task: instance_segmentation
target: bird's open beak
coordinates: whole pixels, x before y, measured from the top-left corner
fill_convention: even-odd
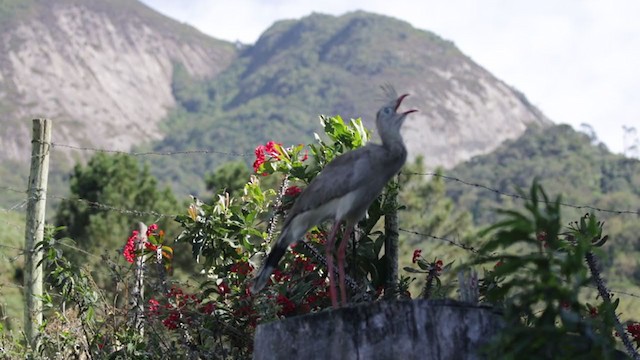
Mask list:
[[[400,106],[402,102],[409,94],[403,94],[397,99],[395,109],[394,109],[397,113],[397,111]],[[413,109],[409,110],[402,113],[406,115],[415,112],[419,111],[418,110]]]

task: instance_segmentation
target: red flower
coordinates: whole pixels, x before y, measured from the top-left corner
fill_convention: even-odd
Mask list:
[[[271,157],[277,159],[275,160],[280,160],[280,153],[278,150],[276,145],[280,145],[281,147],[281,144],[273,142],[274,141],[270,141],[266,143],[265,150]]]
[[[148,307],[150,313],[156,315],[160,314],[159,313],[160,304],[156,299],[152,298],[148,301],[149,306]]]
[[[298,196],[302,191],[302,189],[297,186],[290,186],[292,187],[288,187],[285,191],[285,196],[294,197]]]
[[[598,309],[594,307],[588,306],[589,312],[591,317],[597,317],[598,313]]]
[[[415,251],[414,249],[413,255],[412,262],[415,263],[419,260],[418,259],[421,255],[422,250],[418,249],[416,249]]]
[[[147,237],[156,232],[158,228],[158,225],[154,223],[154,224],[149,225],[146,232]]]
[[[213,302],[207,302],[202,308],[201,306],[200,312],[204,313],[209,315],[213,313],[215,309],[215,303]]]
[[[536,239],[542,243],[544,248],[548,248],[549,245],[548,244],[546,240],[547,238],[547,234],[544,230],[536,234]]]
[[[542,231],[536,234],[536,236],[537,240],[542,242],[546,240],[547,235],[545,231]]]
[[[253,164],[254,172],[259,173],[261,167],[267,160],[267,154],[271,159],[280,160],[281,155],[278,149],[281,145],[280,143],[276,143],[272,141],[268,141],[265,145],[259,145],[254,151],[256,158]],[[262,173],[263,176],[267,176],[269,173]]]
[[[221,282],[218,286],[219,294],[224,296],[225,295],[229,293],[230,293],[230,289],[228,285],[224,282]]]
[[[628,324],[626,329],[636,342],[640,342],[640,323],[632,323]]]
[[[310,272],[315,270],[315,265],[309,261],[304,264],[304,270]]]
[[[230,272],[245,276],[249,274],[254,268],[250,263],[246,262],[237,262],[239,263],[234,263],[230,268]]]
[[[288,281],[291,279],[291,275],[290,274],[286,274],[277,269],[275,269],[273,273],[275,278],[276,282]]]
[[[179,320],[180,320],[180,314],[176,311],[174,311],[169,314],[167,318],[165,318],[162,322],[165,327],[172,330],[177,328]]]
[[[135,230],[131,233],[133,234],[128,238],[127,242],[124,247],[123,251],[123,255],[125,258],[129,263],[133,263],[136,256],[135,251],[135,242],[138,236],[139,231]]]
[[[307,160],[308,158],[308,150],[306,150],[305,153],[300,161],[303,162]]]
[[[253,164],[254,172],[258,173],[261,165],[265,162],[265,148],[263,145],[259,145],[255,150],[254,152],[256,156],[256,159]]]
[[[280,306],[281,304],[281,311],[278,313],[281,315],[287,315],[292,313],[295,311],[296,307],[295,303],[294,303],[289,299],[285,296],[281,294],[279,294],[276,301]]]
[[[443,265],[443,261],[441,260],[437,260],[435,263],[435,268],[438,273],[440,273],[442,270]]]

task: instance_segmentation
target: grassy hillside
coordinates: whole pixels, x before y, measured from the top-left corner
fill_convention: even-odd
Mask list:
[[[566,125],[559,125],[545,129],[531,128],[521,138],[506,143],[493,153],[477,157],[452,169],[444,174],[474,184],[486,186],[505,194],[518,194],[517,189],[528,189],[534,179],[538,179],[552,198],[561,195],[562,202],[572,205],[593,207],[607,210],[640,211],[640,161],[609,153],[605,146]],[[611,238],[603,248],[602,267],[611,288],[640,295],[640,225],[637,214],[621,213],[563,206],[563,220],[567,223],[578,219],[587,212],[593,212],[605,222],[604,232]],[[509,208],[522,206],[521,200],[479,187],[455,181],[447,181],[447,194],[455,201],[457,209],[471,212],[475,225],[482,226],[493,223],[500,218],[496,208]],[[624,311],[640,319],[639,299],[620,294]]]
[[[1,218],[0,221],[0,313],[2,323],[9,328],[15,328],[21,320],[23,315],[23,301],[21,288],[22,282],[22,274],[21,270],[24,264],[24,259],[22,253],[19,249],[24,247],[24,215],[13,212],[0,211]]]

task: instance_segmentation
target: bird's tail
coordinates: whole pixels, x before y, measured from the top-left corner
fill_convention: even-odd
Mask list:
[[[280,260],[287,250],[290,243],[289,241],[282,241],[286,239],[286,234],[283,233],[280,238],[273,247],[263,264],[260,270],[254,279],[251,289],[251,293],[254,294],[258,292],[263,289],[269,279],[271,274],[278,264]]]

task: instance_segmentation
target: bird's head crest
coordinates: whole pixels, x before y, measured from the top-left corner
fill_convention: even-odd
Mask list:
[[[384,104],[378,113],[378,116],[383,115],[391,116],[397,114],[397,111],[400,106],[402,102],[409,94],[404,94],[399,96],[397,92],[393,86],[386,82],[381,88],[384,96],[383,100]],[[418,110],[410,110],[405,112],[401,113],[401,115],[406,115],[413,112],[415,112]]]
[[[398,94],[394,87],[390,84],[386,83],[381,86],[381,88],[384,97],[383,100],[386,103],[394,101],[398,98]]]

